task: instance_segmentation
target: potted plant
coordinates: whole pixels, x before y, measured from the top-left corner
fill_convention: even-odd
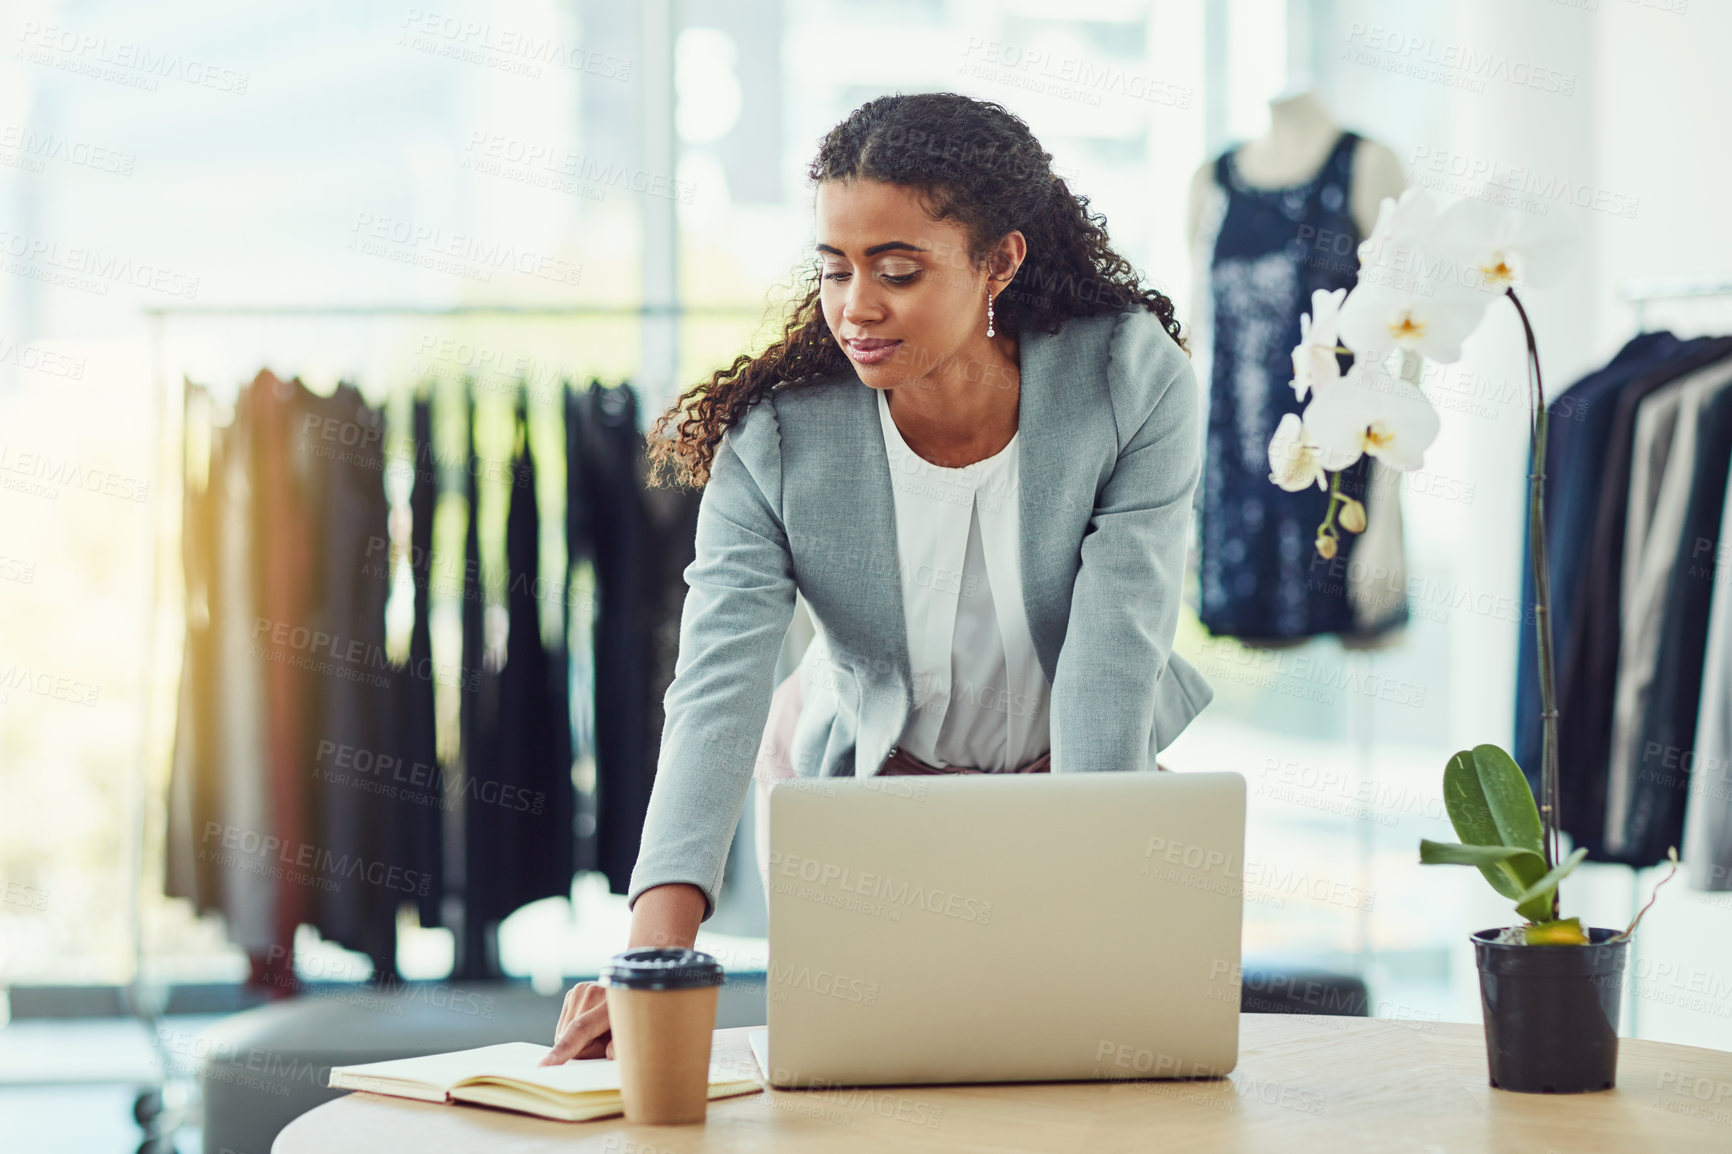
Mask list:
[[[1367,521],[1364,505],[1341,490],[1340,473],[1366,455],[1400,471],[1418,469],[1441,424],[1419,384],[1425,359],[1452,364],[1494,299],[1507,296],[1521,320],[1526,339],[1531,460],[1528,511],[1541,691],[1542,744],[1539,801],[1510,754],[1490,743],[1454,754],[1444,770],[1444,801],[1460,843],[1420,842],[1421,863],[1475,865],[1494,889],[1514,902],[1523,925],[1472,934],[1479,971],[1491,1085],[1527,1092],[1576,1092],[1611,1088],[1615,1079],[1619,1002],[1628,941],[1647,906],[1624,931],[1582,927],[1579,918],[1560,918],[1558,884],[1587,856],[1584,848],[1559,859],[1556,700],[1550,626],[1550,587],[1542,516],[1547,410],[1533,330],[1516,290],[1556,279],[1574,249],[1566,233],[1482,199],[1467,198],[1440,213],[1427,193],[1411,188],[1398,200],[1384,199],[1374,231],[1358,248],[1360,271],[1354,289],[1314,293],[1312,312],[1301,318],[1301,342],[1293,351],[1293,386],[1306,411],[1284,415],[1269,445],[1272,482],[1292,492],[1316,485],[1330,496],[1315,548],[1326,561],[1337,556],[1340,532],[1362,532]],[[1354,357],[1343,373],[1340,356]]]
[[[1559,917],[1559,883],[1588,855],[1579,847],[1560,862],[1544,851],[1557,831],[1547,826],[1522,771],[1504,750],[1488,743],[1453,755],[1444,771],[1444,802],[1460,843],[1420,842],[1420,861],[1425,864],[1476,865],[1496,891],[1515,902],[1524,925],[1476,932],[1472,937],[1478,969],[1491,1085],[1511,1091],[1567,1093],[1611,1089],[1615,1082],[1621,990],[1628,942],[1647,905],[1624,931],[1582,927],[1580,919]]]

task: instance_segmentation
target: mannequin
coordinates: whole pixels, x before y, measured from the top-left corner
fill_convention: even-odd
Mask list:
[[[1399,632],[1385,627],[1396,607],[1403,606],[1406,581],[1397,474],[1373,461],[1365,485],[1368,526],[1353,545],[1350,562],[1338,570],[1353,617],[1337,632],[1348,648],[1377,648],[1392,642]],[[1324,177],[1326,167],[1340,162],[1341,129],[1314,91],[1310,77],[1299,75],[1269,101],[1270,121],[1264,133],[1232,151],[1230,166],[1240,185],[1263,191],[1297,193]],[[1193,254],[1195,314],[1200,322],[1198,369],[1201,380],[1212,377],[1215,242],[1227,212],[1229,194],[1220,181],[1221,158],[1212,158],[1193,174],[1188,205],[1187,228]],[[1406,185],[1405,173],[1393,150],[1360,136],[1351,146],[1351,180],[1344,206],[1336,192],[1337,219],[1349,218],[1363,238],[1372,232],[1384,197],[1398,198]],[[1329,249],[1311,249],[1340,268],[1356,267],[1356,253],[1337,244]],[[1234,633],[1250,644],[1287,644],[1303,642],[1304,638]],[[1270,371],[1268,388],[1285,386],[1289,373]],[[1299,302],[1290,320],[1296,332],[1298,313],[1309,310],[1309,299]],[[1324,625],[1306,634],[1337,631]]]
[[[1269,101],[1270,125],[1264,134],[1245,143],[1236,154],[1237,170],[1248,183],[1269,189],[1303,182],[1314,174],[1325,159],[1340,130],[1306,79],[1300,78]],[[1362,138],[1356,147],[1353,162],[1354,179],[1350,200],[1351,212],[1363,235],[1369,235],[1374,226],[1383,197],[1399,198],[1407,183],[1400,161],[1392,150],[1374,141]],[[1191,184],[1188,208],[1187,235],[1197,244],[1206,204],[1216,190],[1213,159],[1198,167]]]

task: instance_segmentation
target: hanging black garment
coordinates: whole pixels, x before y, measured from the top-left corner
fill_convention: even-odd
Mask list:
[[[184,427],[189,443],[206,438],[211,450],[201,468],[183,472],[182,550],[185,624],[177,722],[167,810],[165,895],[189,900],[200,915],[221,909],[221,887],[211,855],[199,855],[200,832],[219,819],[221,778],[216,754],[215,707],[215,662],[212,605],[216,579],[214,555],[217,505],[222,493],[218,432],[210,423],[210,397],[204,388],[186,381],[183,399]]]
[[[1555,677],[1571,663],[1576,635],[1572,628],[1590,560],[1586,553],[1605,479],[1601,464],[1607,449],[1618,393],[1632,381],[1678,355],[1681,344],[1671,333],[1649,332],[1633,337],[1605,367],[1582,378],[1548,403],[1544,519],[1552,605],[1551,628]],[[1514,753],[1538,796],[1542,751],[1541,701],[1537,641],[1532,620],[1525,613],[1520,631]],[[1522,605],[1535,605],[1529,524],[1523,519]]]
[[[409,805],[404,776],[396,761],[392,666],[387,653],[385,610],[390,584],[389,507],[384,487],[384,414],[368,405],[354,386],[346,384],[317,406],[319,419],[299,446],[309,465],[322,475],[313,487],[322,499],[314,535],[320,567],[318,627],[328,639],[328,653],[316,654],[322,668],[309,712],[314,718],[309,776],[316,795],[317,841],[337,873],[313,891],[318,897],[314,922],[323,937],[370,957],[376,980],[396,977],[396,914],[400,904],[420,898],[432,881],[407,865],[398,839],[400,813]]]
[[[460,753],[465,769],[473,762],[480,736],[478,731],[485,656],[484,623],[486,600],[481,568],[479,533],[479,493],[475,436],[476,407],[472,398],[468,399],[465,417],[465,442],[468,453],[465,470],[465,531],[462,573],[461,640],[461,670],[459,678],[459,709]]]
[[[213,430],[210,482],[212,506],[212,577],[209,593],[213,663],[210,715],[215,747],[211,792],[216,806],[215,825],[200,823],[196,831],[199,858],[216,872],[220,906],[229,939],[248,952],[256,978],[262,977],[260,959],[273,958],[271,947],[280,944],[277,934],[277,885],[269,872],[275,864],[248,854],[228,852],[223,839],[230,830],[244,839],[247,831],[270,831],[272,816],[267,691],[264,662],[254,641],[259,620],[267,617],[260,594],[258,574],[260,546],[254,496],[259,433],[252,420],[248,394],[259,382],[242,388],[229,426]],[[292,964],[275,975],[292,977]]]
[[[462,822],[462,854],[445,872],[446,882],[461,894],[461,921],[455,926],[457,941],[453,978],[463,980],[493,979],[500,976],[495,933],[477,913],[485,904],[479,893],[481,882],[472,859],[474,840],[469,815],[468,792],[485,759],[481,747],[496,708],[498,680],[486,667],[484,623],[486,608],[479,535],[479,485],[475,435],[476,407],[472,396],[468,398],[465,419],[466,526],[462,574],[461,643],[459,694],[460,766],[456,788],[447,788],[448,804],[454,806]]]
[[[1597,464],[1601,474],[1601,492],[1590,540],[1582,555],[1592,561],[1584,567],[1577,609],[1568,626],[1575,634],[1568,643],[1569,663],[1558,666],[1560,825],[1577,847],[1587,847],[1591,860],[1624,862],[1624,856],[1609,853],[1604,840],[1612,726],[1621,637],[1622,605],[1621,587],[1635,419],[1641,401],[1669,382],[1732,353],[1732,338],[1704,338],[1687,342],[1677,355],[1632,380],[1617,393],[1604,453]]]
[[[599,870],[595,730],[595,698],[593,630],[595,572],[591,480],[585,467],[587,394],[567,384],[564,395],[566,486],[565,512],[568,559],[568,636],[572,639],[569,683],[571,696],[574,769],[574,866],[577,871]]]
[[[684,574],[695,557],[696,520],[701,490],[646,489],[647,462],[636,393],[630,385],[607,388],[594,381],[568,398],[568,539],[574,568],[587,562],[594,574],[594,623],[590,634],[595,755],[595,868],[607,875],[611,893],[626,894],[638,853],[665,721],[662,703],[677,666],[680,617],[687,589]]]
[[[514,424],[520,451],[514,464],[505,531],[508,628],[504,664],[496,671],[483,669],[474,750],[464,787],[467,872],[466,916],[491,926],[531,900],[569,895],[573,875],[571,753],[564,646],[547,644],[543,636],[542,605],[552,587],[541,579],[535,457],[530,444],[526,412],[520,404]]]
[[[1381,598],[1377,620],[1361,628],[1348,592],[1358,534],[1341,533],[1338,556],[1325,563],[1312,545],[1328,506],[1329,494],[1312,487],[1292,493],[1271,483],[1267,447],[1283,416],[1304,409],[1291,387],[1291,351],[1300,341],[1300,316],[1312,309],[1313,292],[1350,288],[1356,283],[1359,234],[1350,206],[1356,133],[1343,132],[1317,174],[1305,183],[1277,189],[1257,188],[1239,178],[1231,149],[1217,159],[1214,173],[1228,204],[1214,244],[1210,275],[1214,339],[1200,516],[1200,620],[1212,634],[1273,641],[1340,632],[1366,639],[1406,621],[1405,600]],[[1363,457],[1339,476],[1343,492],[1364,502],[1371,462]]]
[[[1641,728],[1641,758],[1626,789],[1628,803],[1621,828],[1608,828],[1606,840],[1619,859],[1641,868],[1667,860],[1668,848],[1681,847],[1708,640],[1708,628],[1728,475],[1732,465],[1732,390],[1723,390],[1702,414],[1681,541],[1686,547],[1668,582],[1659,646],[1660,660]]]
[[[317,397],[297,378],[284,382],[267,371],[259,373],[244,396],[254,434],[252,513],[257,532],[255,557],[260,619],[270,627],[254,633],[265,685],[270,829],[295,862],[312,861],[311,882],[300,867],[278,871],[274,935],[267,962],[273,966],[291,959],[297,927],[316,920],[325,894],[356,883],[352,875],[336,876],[351,863],[332,860],[320,832],[320,806],[309,775],[319,724],[319,703],[329,681],[356,671],[353,655],[329,650],[319,637],[322,570],[315,527],[321,513],[324,467],[331,461],[317,450],[326,447],[332,400]],[[262,973],[263,981],[293,989],[296,983],[291,968],[285,973]]]
[[[697,517],[702,495],[701,489],[649,488],[643,491],[649,546],[644,576],[649,684],[646,695],[646,747],[650,761],[652,782],[666,720],[663,704],[678,663],[681,614],[688,589],[684,574],[694,560]]]
[[[585,501],[584,533],[572,546],[594,567],[595,615],[591,641],[593,662],[596,784],[596,861],[614,894],[628,893],[653,779],[657,747],[650,729],[650,655],[649,598],[644,579],[648,567],[649,533],[641,483],[642,435],[639,430],[635,392],[628,386],[607,388],[594,381],[577,396],[578,429],[576,454],[567,469],[578,478],[572,499]]]
[[[430,879],[425,892],[416,894],[419,921],[424,927],[440,924],[443,895],[443,825],[447,783],[437,755],[435,689],[439,671],[434,667],[430,633],[430,606],[433,589],[433,523],[439,485],[438,465],[433,449],[431,403],[418,398],[413,405],[410,554],[409,561],[414,590],[413,615],[406,662],[391,673],[396,755],[412,803],[399,809],[401,864]],[[376,563],[385,564],[389,550],[374,553]]]

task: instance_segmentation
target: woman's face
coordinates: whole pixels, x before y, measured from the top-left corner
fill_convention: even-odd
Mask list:
[[[821,181],[816,192],[817,249],[822,268],[820,303],[827,323],[864,383],[879,389],[927,381],[935,371],[948,376],[959,363],[992,357],[991,341],[985,336],[987,271],[969,261],[966,230],[955,221],[932,221],[914,189],[877,180]],[[1021,258],[1021,233],[1012,233],[1010,273]],[[1001,279],[990,282],[995,296],[1009,281]]]

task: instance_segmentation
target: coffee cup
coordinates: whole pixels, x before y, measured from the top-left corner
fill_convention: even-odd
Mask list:
[[[719,988],[724,980],[722,967],[712,955],[691,949],[642,946],[615,955],[602,972],[616,1057],[620,1065],[624,1110],[627,1122],[647,1124],[682,1124],[704,1121],[707,1107],[712,1036],[715,1026]]]

